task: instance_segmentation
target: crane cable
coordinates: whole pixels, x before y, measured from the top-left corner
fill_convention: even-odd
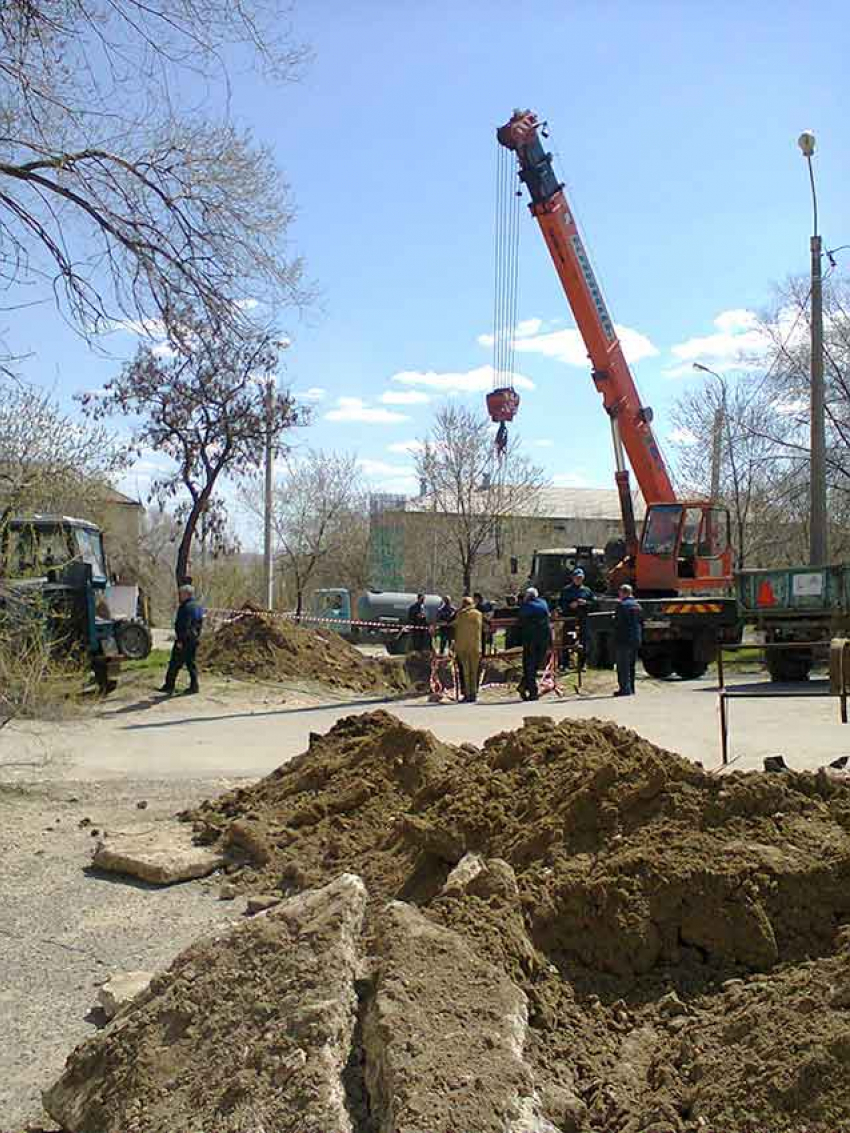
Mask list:
[[[520,193],[513,188],[515,172],[513,153],[497,142],[495,232],[495,259],[492,384],[494,389],[513,389],[518,295],[520,212],[519,205]],[[501,422],[496,441],[498,453],[503,453],[507,443],[507,432],[504,422]]]

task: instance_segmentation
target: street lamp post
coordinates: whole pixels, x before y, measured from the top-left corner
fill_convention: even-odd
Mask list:
[[[815,135],[809,130],[799,136],[798,145],[808,164],[813,206],[813,233],[810,240],[811,262],[811,343],[810,390],[810,566],[824,565],[828,557],[826,481],[825,402],[823,354],[822,259],[821,237],[818,231],[818,210],[812,160],[815,150]]]
[[[721,405],[715,410],[712,433],[712,455],[710,477],[710,496],[712,500],[717,500],[720,490],[720,477],[722,457],[722,440],[725,423],[726,395],[726,389],[724,380],[717,372],[698,362],[693,362],[693,368],[697,370],[711,375],[718,380],[721,390]]]

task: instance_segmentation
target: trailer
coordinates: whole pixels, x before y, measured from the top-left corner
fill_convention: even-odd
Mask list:
[[[735,581],[739,615],[742,626],[750,626],[768,643],[800,644],[800,649],[767,650],[767,664],[773,681],[801,681],[807,679],[813,666],[827,661],[826,649],[807,647],[805,643],[826,641],[850,635],[850,564],[838,564],[821,567],[799,566],[737,571]]]

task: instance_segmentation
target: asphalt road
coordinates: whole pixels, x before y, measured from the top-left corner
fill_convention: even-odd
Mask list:
[[[518,727],[526,715],[608,719],[632,728],[658,744],[714,768],[720,764],[718,697],[713,678],[692,682],[640,680],[635,698],[613,698],[607,690],[577,696],[570,689],[562,699],[546,698],[532,705],[522,703],[511,688],[491,693],[477,704],[429,704],[423,698],[390,702],[287,699],[273,689],[262,695],[237,685],[197,697],[162,698],[146,693],[130,703],[104,705],[96,716],[56,723],[15,722],[0,731],[0,782],[136,779],[206,779],[262,776],[306,748],[310,732],[324,732],[341,716],[384,707],[412,726],[427,728],[446,741],[479,743],[497,731]],[[735,768],[760,768],[765,755],[783,754],[791,767],[814,768],[850,750],[850,728],[839,723],[838,701],[828,697],[741,699],[730,704],[730,749]],[[742,689],[757,677],[741,677],[738,683]]]

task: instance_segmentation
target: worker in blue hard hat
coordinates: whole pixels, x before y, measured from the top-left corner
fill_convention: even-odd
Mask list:
[[[559,608],[563,621],[563,634],[571,630],[576,631],[578,643],[584,655],[587,645],[587,616],[597,605],[595,594],[585,583],[585,571],[580,567],[574,567],[570,580],[560,593]],[[569,649],[565,647],[562,650],[562,665],[569,668]]]

